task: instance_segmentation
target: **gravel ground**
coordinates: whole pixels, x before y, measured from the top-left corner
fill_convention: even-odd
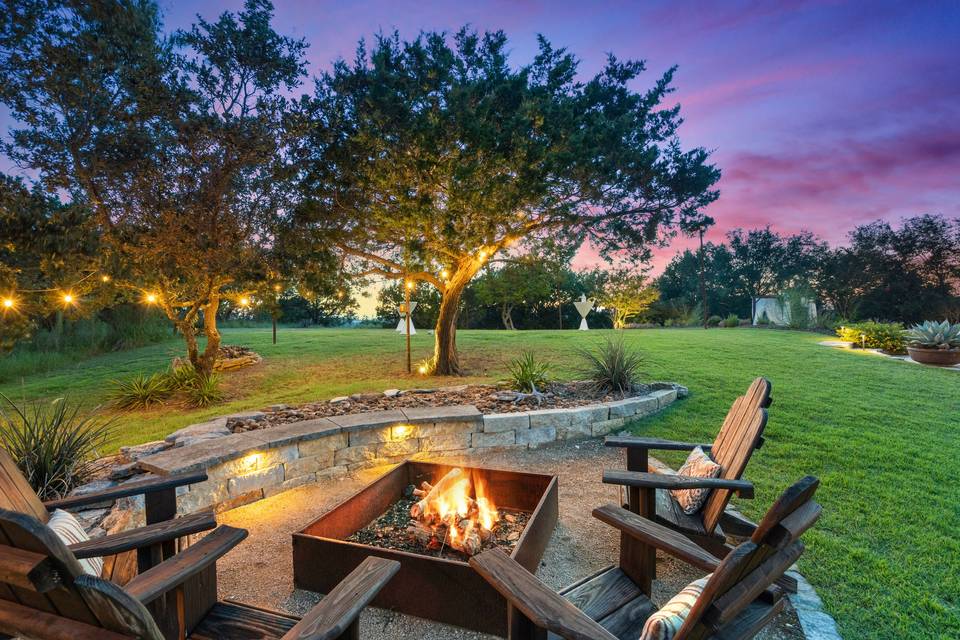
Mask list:
[[[218,562],[221,597],[302,615],[320,599],[315,593],[293,589],[291,534],[305,526],[327,510],[383,473],[388,468],[361,471],[348,478],[300,488],[221,514],[220,523],[249,529],[250,537]],[[601,467],[623,466],[619,450],[604,448],[598,439],[574,443],[565,443],[534,450],[513,451],[460,458],[443,458],[443,462],[507,468],[522,467],[526,471],[559,474],[560,517],[537,574],[546,584],[558,589],[615,562],[618,555],[618,535],[610,528],[592,517],[590,512],[595,506],[619,502],[617,488],[602,484],[599,479]],[[361,619],[362,637],[371,640],[410,638],[437,640],[452,638],[479,640],[493,637],[379,609],[369,609]],[[654,584],[654,601],[662,603],[691,581],[702,576],[697,570],[658,553],[658,579]],[[788,604],[784,613],[758,637],[767,640],[790,640],[804,638],[796,615]]]

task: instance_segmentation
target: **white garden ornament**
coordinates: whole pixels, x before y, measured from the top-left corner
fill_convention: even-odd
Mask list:
[[[399,306],[400,315],[400,319],[396,328],[396,331],[402,335],[406,335],[406,313],[405,306],[402,302]],[[415,301],[410,301],[410,335],[416,335],[416,330],[413,321],[412,314],[418,303]]]
[[[578,330],[585,331],[589,329],[586,318],[590,311],[594,308],[595,302],[593,299],[587,299],[585,295],[581,293],[581,300],[573,302],[582,319]]]

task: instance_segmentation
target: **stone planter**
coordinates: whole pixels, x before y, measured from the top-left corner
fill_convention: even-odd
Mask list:
[[[956,348],[948,350],[934,349],[907,346],[908,355],[916,362],[929,365],[946,367],[953,366],[960,364],[960,348]]]

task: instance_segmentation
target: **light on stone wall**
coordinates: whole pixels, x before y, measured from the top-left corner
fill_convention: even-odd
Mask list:
[[[250,453],[242,459],[241,465],[242,473],[250,473],[258,470],[262,460],[262,454],[258,452]]]
[[[412,435],[414,430],[412,425],[406,424],[401,424],[399,425],[393,425],[391,432],[391,438],[394,440],[404,440],[408,438]]]

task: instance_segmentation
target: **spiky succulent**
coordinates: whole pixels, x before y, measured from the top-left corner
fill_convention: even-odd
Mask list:
[[[909,342],[910,346],[922,348],[946,350],[960,347],[960,323],[954,325],[945,320],[943,322],[929,321],[915,325],[906,331],[905,335]]]

